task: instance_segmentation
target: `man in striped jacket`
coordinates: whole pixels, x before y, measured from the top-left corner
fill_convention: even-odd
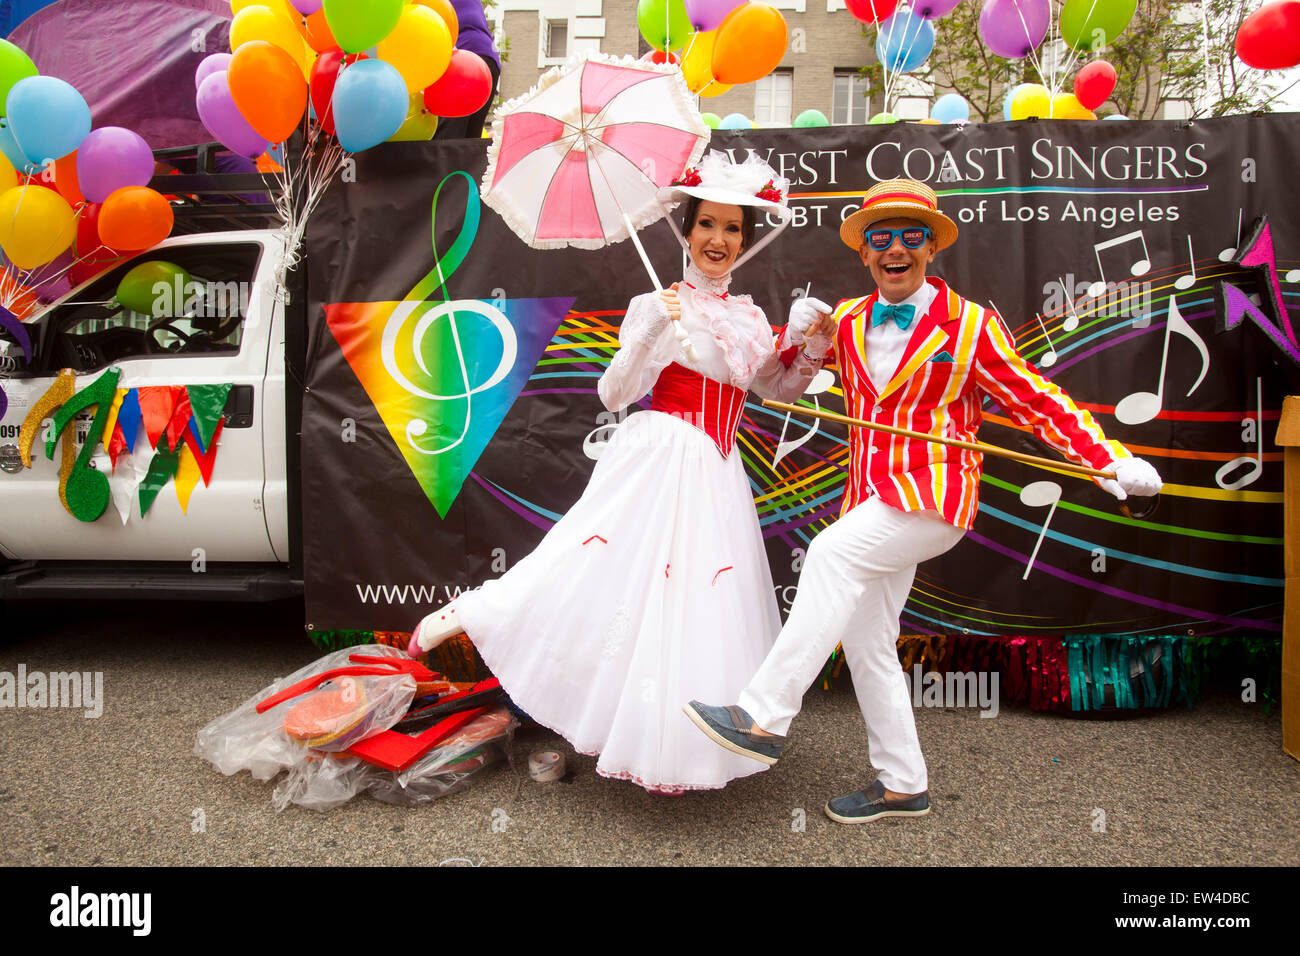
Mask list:
[[[929,812],[928,781],[906,682],[896,652],[900,616],[919,563],[948,551],[975,522],[982,458],[978,452],[856,427],[849,434],[850,460],[841,518],[811,542],[790,616],[768,657],[734,706],[715,706],[692,701],[684,707],[691,720],[718,744],[771,765],[779,758],[790,723],[832,650],[842,644],[867,729],[871,760],[879,775],[870,786],[827,802],[826,814],[840,823],[860,823],[888,816],[915,816]],[[802,315],[792,314],[787,338],[814,352],[834,341],[850,417],[970,442],[975,441],[984,397],[991,397],[1014,419],[1075,463],[1116,473],[1098,484],[1118,498],[1156,494],[1162,485],[1154,467],[1104,435],[1092,417],[1022,358],[995,313],[961,297],[939,279],[925,276],[929,262],[958,238],[955,222],[938,210],[936,194],[922,183],[899,179],[876,184],[866,194],[862,208],[844,221],[839,234],[870,272],[878,292],[829,306],[809,299]]]

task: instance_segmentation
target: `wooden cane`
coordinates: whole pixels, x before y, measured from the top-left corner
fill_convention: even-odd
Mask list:
[[[942,444],[1015,460],[1035,466],[1055,469],[1078,475],[1106,479],[1115,479],[1115,473],[1018,452],[992,445],[976,442],[968,442],[861,420],[831,412],[822,411],[770,400],[763,400],[762,404],[766,407],[791,413],[807,415],[849,425],[881,431],[909,438]]]

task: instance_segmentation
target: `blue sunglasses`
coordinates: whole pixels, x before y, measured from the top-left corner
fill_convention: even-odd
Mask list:
[[[907,227],[899,229],[880,228],[876,229],[868,229],[864,231],[864,238],[871,248],[876,251],[885,251],[892,245],[895,237],[899,238],[904,246],[909,249],[918,249],[933,236],[931,228],[924,227]]]

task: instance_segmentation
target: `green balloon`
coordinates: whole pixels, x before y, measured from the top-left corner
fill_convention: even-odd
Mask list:
[[[437,130],[438,116],[424,108],[422,91],[413,95],[411,108],[403,125],[389,138],[388,142],[413,141],[430,141]]]
[[[793,124],[795,128],[803,128],[824,127],[829,125],[828,119],[821,111],[814,109],[808,109],[799,114],[795,119]]]
[[[883,112],[875,115],[868,121],[868,125],[890,124],[899,122],[899,118],[891,113]]]
[[[160,260],[151,260],[135,266],[120,280],[116,293],[117,303],[133,312],[158,318],[166,316],[172,317],[184,314],[184,302],[193,295],[198,287],[185,269],[173,263]]]
[[[0,117],[7,115],[5,103],[10,90],[18,81],[39,74],[36,66],[24,51],[7,40],[0,39]]]
[[[1138,0],[1066,0],[1059,16],[1059,27],[1061,36],[1074,50],[1100,50],[1110,46],[1129,24],[1135,14]]]
[[[637,20],[639,31],[650,46],[659,51],[676,50],[685,45],[694,31],[694,27],[686,11],[683,0],[639,0],[637,11]]]
[[[397,24],[403,11],[404,0],[324,0],[323,6],[326,22],[337,43],[347,53],[363,52],[373,47],[390,33]]]
[[[718,129],[721,122],[721,117],[714,113],[710,112],[702,113],[702,118],[706,125],[711,129]]]

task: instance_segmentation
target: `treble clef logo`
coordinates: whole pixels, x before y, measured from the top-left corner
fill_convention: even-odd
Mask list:
[[[445,176],[435,191],[431,213],[434,266],[393,311],[384,328],[381,340],[381,360],[389,376],[408,393],[431,401],[464,403],[460,433],[452,439],[447,429],[436,429],[435,436],[444,442],[431,448],[422,442],[429,430],[429,423],[417,416],[404,424],[405,439],[410,448],[423,455],[442,455],[460,446],[470,431],[474,395],[492,389],[511,372],[518,353],[518,339],[506,316],[492,304],[476,300],[451,300],[445,283],[465,259],[477,233],[480,216],[480,201],[476,183],[466,172],[457,171]],[[436,217],[439,199],[444,188],[458,175],[470,184],[461,229],[443,257],[437,250]],[[477,362],[467,361],[465,338],[479,335],[484,328],[491,328],[500,338],[500,355],[494,369],[481,382],[473,381],[480,371]],[[441,295],[442,303],[430,301],[436,293]]]

